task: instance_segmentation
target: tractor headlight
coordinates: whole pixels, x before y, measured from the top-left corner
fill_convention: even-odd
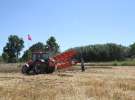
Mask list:
[[[24,65],[27,67],[29,67],[29,65],[27,64]]]

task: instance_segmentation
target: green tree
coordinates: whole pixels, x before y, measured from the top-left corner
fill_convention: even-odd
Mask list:
[[[1,55],[0,58],[0,62],[3,62],[3,59]]]
[[[46,49],[49,49],[47,50],[55,53],[55,54],[60,52],[58,43],[56,41],[55,37],[51,36],[48,40],[47,39],[46,46],[45,45]]]
[[[38,42],[38,43],[33,44],[29,49],[25,51],[21,59],[21,61],[26,61],[30,60],[32,56],[32,52],[36,52],[40,51],[45,52],[45,46],[42,42]]]
[[[131,44],[133,45],[130,45],[129,49],[130,47],[129,52],[130,57],[135,58],[135,43]]]
[[[30,60],[32,56],[32,52],[30,50],[26,50],[23,55],[21,59],[20,59],[22,62]]]
[[[106,44],[107,48],[108,48],[109,56],[109,60],[123,60],[126,56],[126,54],[125,49],[127,48],[121,45],[119,45],[112,43],[108,43],[110,44]]]
[[[40,51],[45,51],[45,45],[43,43],[39,42],[37,43],[32,45],[29,49],[31,52]]]
[[[11,63],[19,61],[18,60],[18,58],[22,49],[24,48],[24,43],[23,39],[18,37],[19,36],[14,35],[10,35],[8,39],[8,41],[6,45],[3,49],[3,53],[2,56],[4,60],[5,61]]]

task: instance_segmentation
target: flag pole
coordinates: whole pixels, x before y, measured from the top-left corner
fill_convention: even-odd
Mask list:
[[[27,37],[28,41],[28,51],[30,47],[30,43],[32,40],[32,38],[30,34],[29,33]],[[29,58],[28,57],[28,59],[29,59]]]
[[[30,34],[28,34],[28,41],[32,41],[32,36],[31,38]],[[29,48],[29,45],[28,46]]]

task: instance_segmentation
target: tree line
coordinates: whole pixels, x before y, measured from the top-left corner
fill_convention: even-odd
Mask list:
[[[34,44],[30,47],[29,48],[28,50],[24,51],[23,55],[22,56],[21,58],[20,55],[20,54],[24,47],[24,40],[16,35],[10,35],[8,38],[8,42],[6,44],[3,48],[3,52],[1,58],[0,56],[0,60],[5,62],[8,63],[24,62],[30,60],[32,55],[32,52],[41,51],[45,52],[52,51],[54,56],[55,54],[59,53],[59,46],[57,42],[56,41],[55,37],[51,36],[46,42],[46,43],[39,42]]]
[[[77,51],[78,51],[78,55],[75,58],[79,60],[82,57],[83,58],[85,62],[92,62],[107,61],[113,61],[118,60],[116,61],[126,60],[128,58],[135,58],[135,43],[131,44],[133,45],[128,46],[128,47],[112,43],[109,43],[105,44],[101,44],[91,45],[79,47],[71,48],[74,49]]]
[[[135,58],[135,43],[129,46],[125,46],[112,43],[109,43],[105,44],[99,44],[84,46],[72,48],[70,48],[75,50],[79,53],[75,56],[75,59],[80,60],[80,58],[83,58],[85,62],[89,62],[104,61],[111,61],[118,60],[118,61],[127,59],[128,58]],[[23,53],[22,57],[20,57],[20,54],[24,47],[24,40],[16,35],[10,35],[8,38],[8,42],[6,44],[3,48],[3,52],[1,57],[0,55],[0,61],[3,61],[7,63],[25,62],[31,59],[32,55],[32,52],[37,51],[42,51],[46,52],[50,51],[52,52],[52,56],[58,54],[56,53],[60,53],[60,47],[57,42],[55,38],[56,37],[51,36],[45,43],[39,42],[34,44],[27,50]]]

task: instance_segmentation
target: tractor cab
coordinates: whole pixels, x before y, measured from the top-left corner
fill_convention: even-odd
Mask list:
[[[49,54],[45,52],[33,52],[32,55],[32,61],[41,60],[48,60],[49,58]]]

